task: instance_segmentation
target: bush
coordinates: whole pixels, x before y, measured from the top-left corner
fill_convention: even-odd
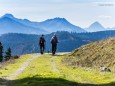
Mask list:
[[[13,56],[14,59],[18,59],[20,57],[16,55],[17,56]]]

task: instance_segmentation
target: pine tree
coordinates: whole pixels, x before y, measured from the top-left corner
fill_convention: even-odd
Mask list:
[[[3,54],[2,56],[3,52],[3,47],[1,41],[0,43],[0,63],[3,59]]]
[[[11,58],[11,48],[8,48],[6,52],[5,53],[5,59],[8,60]]]

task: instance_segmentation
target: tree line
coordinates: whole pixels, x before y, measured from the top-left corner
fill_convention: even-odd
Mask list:
[[[0,43],[0,62],[4,61],[3,60],[3,59],[8,60],[11,58],[11,48],[8,48],[6,51],[4,57],[3,54],[3,46],[1,42]]]

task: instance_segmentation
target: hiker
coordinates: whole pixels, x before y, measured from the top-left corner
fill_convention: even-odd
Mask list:
[[[45,42],[44,35],[42,34],[39,40],[40,52],[42,55],[44,52],[45,46]]]
[[[52,45],[52,55],[54,55],[56,51],[57,47],[58,39],[55,33],[54,35],[51,39],[50,41]]]

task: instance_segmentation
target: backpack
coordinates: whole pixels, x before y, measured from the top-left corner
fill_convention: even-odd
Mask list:
[[[44,40],[45,42],[44,38],[41,37],[39,43],[40,44],[44,44]]]
[[[52,44],[56,44],[56,39],[54,38],[52,38],[51,42]]]

